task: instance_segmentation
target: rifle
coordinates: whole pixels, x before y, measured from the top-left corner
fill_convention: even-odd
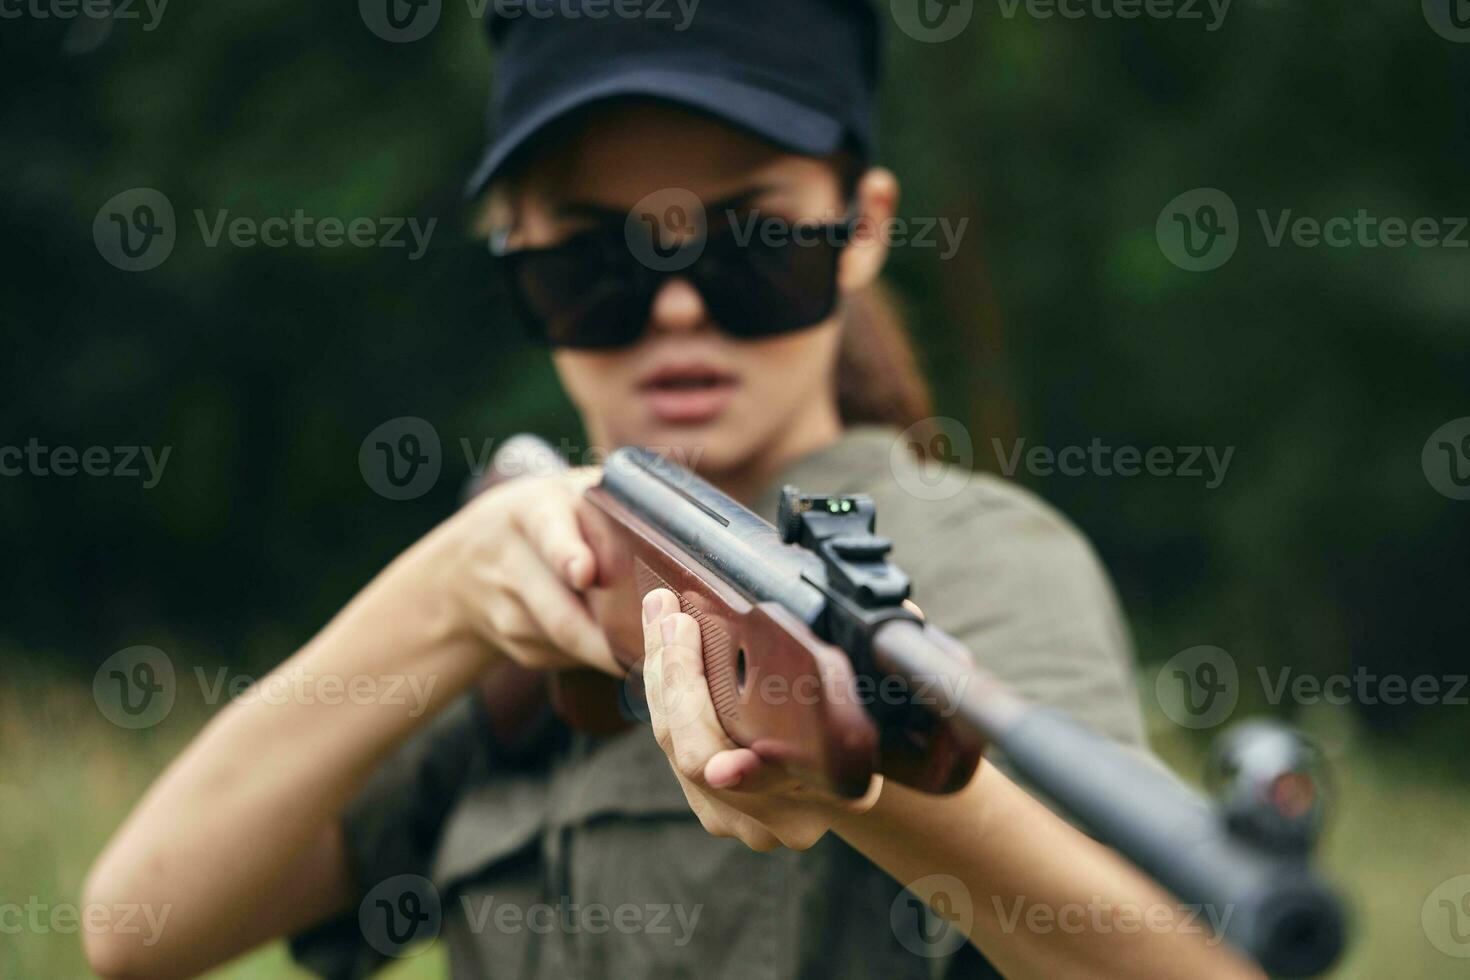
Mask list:
[[[650,452],[629,446],[608,456],[600,482],[579,503],[578,522],[597,559],[597,579],[585,599],[629,677],[619,700],[616,680],[579,671],[552,675],[549,695],[559,714],[575,727],[607,733],[637,711],[643,652],[641,598],[654,588],[669,588],[700,627],[705,674],[718,720],[731,739],[841,797],[861,796],[875,772],[928,793],[952,792],[969,783],[987,743],[1004,752],[1018,775],[1187,904],[1230,911],[1223,937],[1275,975],[1308,976],[1323,972],[1340,954],[1347,932],[1341,900],[1310,864],[1323,809],[1307,744],[1287,729],[1257,721],[1229,731],[1213,768],[1222,785],[1219,809],[1171,777],[1057,710],[1030,705],[974,665],[963,645],[923,618],[909,598],[909,579],[887,559],[891,543],[877,535],[874,502],[864,495],[825,496],[783,489],[775,527],[692,473]],[[517,451],[544,464],[557,456],[545,443],[517,436],[496,457],[501,479],[518,468],[505,462]],[[486,693],[515,690],[522,700],[528,688],[489,681]]]

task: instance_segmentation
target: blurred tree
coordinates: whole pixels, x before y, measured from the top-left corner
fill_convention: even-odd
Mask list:
[[[1091,533],[1118,578],[1150,659],[1202,642],[1226,646],[1246,665],[1407,673],[1463,671],[1470,505],[1437,494],[1421,469],[1420,448],[1439,425],[1470,413],[1470,252],[1448,248],[1272,247],[1258,215],[1445,217],[1468,214],[1470,47],[1440,38],[1411,3],[1237,0],[1219,30],[1180,20],[1038,19],[982,3],[960,38],[935,46],[892,32],[884,158],[904,179],[906,215],[969,222],[958,253],[900,248],[893,266],[936,379],[942,409],[969,425],[980,467],[995,470],[1013,446],[1207,446],[1235,453],[1217,490],[1195,478],[1018,475]],[[438,28],[417,43],[387,43],[367,29],[354,6],[255,1],[218,7],[168,7],[155,28],[23,16],[0,27],[6,275],[0,278],[2,445],[172,447],[165,478],[148,490],[137,480],[25,476],[0,478],[6,539],[4,644],[90,667],[119,647],[153,641],[258,667],[288,653],[384,562],[452,508],[467,465],[461,445],[526,429],[572,435],[576,423],[540,353],[523,348],[486,281],[483,255],[466,237],[457,186],[477,154],[490,64],[468,8],[445,3]],[[213,222],[222,208],[232,215],[436,218],[430,250],[209,247],[194,212]],[[399,503],[372,494],[354,465],[364,436],[402,414],[430,419],[444,439],[445,474],[429,495]],[[162,190],[178,213],[178,242],[167,263],[145,274],[114,269],[93,245],[92,223],[104,201],[133,186]],[[1239,250],[1211,273],[1175,268],[1154,239],[1164,204],[1195,187],[1222,188],[1240,209]],[[1380,725],[1407,724],[1410,710],[1367,712]]]

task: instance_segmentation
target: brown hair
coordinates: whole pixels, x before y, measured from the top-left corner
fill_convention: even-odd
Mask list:
[[[846,298],[836,372],[838,410],[844,426],[879,424],[905,429],[933,415],[933,400],[896,300],[888,288],[879,281]]]

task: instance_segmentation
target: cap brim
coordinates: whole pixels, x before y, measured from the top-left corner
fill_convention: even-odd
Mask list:
[[[578,110],[602,101],[628,97],[643,97],[694,109],[736,126],[791,152],[817,156],[833,153],[841,147],[844,126],[835,116],[767,90],[724,76],[665,70],[639,70],[613,74],[585,83],[542,105],[537,111],[496,136],[466,185],[466,196],[475,197],[487,187],[504,165],[547,126]]]

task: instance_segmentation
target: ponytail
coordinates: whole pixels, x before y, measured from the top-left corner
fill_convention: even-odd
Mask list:
[[[838,410],[844,426],[883,425],[906,429],[933,416],[933,397],[924,378],[902,316],[891,292],[880,283],[875,283],[846,298],[836,372]]]

